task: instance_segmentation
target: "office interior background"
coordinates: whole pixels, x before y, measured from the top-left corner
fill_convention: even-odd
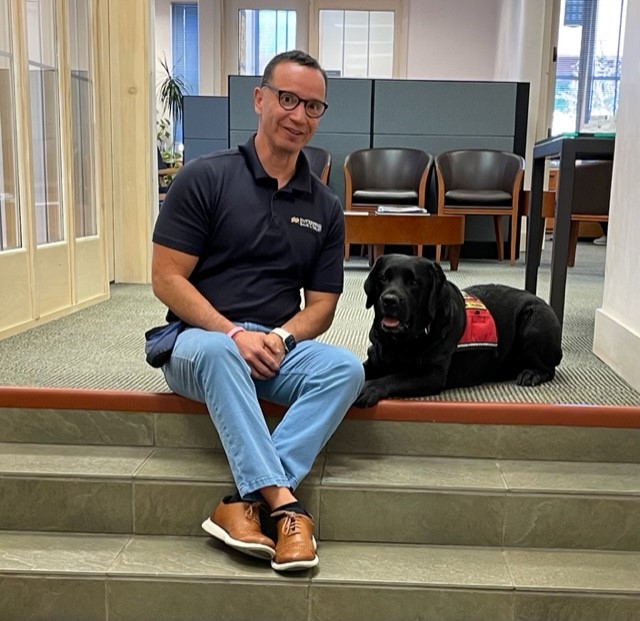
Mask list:
[[[636,111],[640,106],[640,0],[295,0],[202,0],[195,2],[149,0],[0,0],[0,339],[109,298],[109,283],[150,282],[151,230],[158,210],[156,161],[157,127],[162,115],[155,88],[163,73],[161,61],[183,78],[189,95],[226,95],[228,75],[260,75],[266,61],[278,51],[300,47],[318,58],[331,76],[433,80],[518,81],[530,83],[527,147],[529,156],[535,142],[549,136],[615,122],[616,144],[603,303],[596,313],[595,353],[634,387],[640,390],[640,290],[637,285],[640,258],[633,249],[640,232],[636,204],[640,183],[636,172],[640,127]]]

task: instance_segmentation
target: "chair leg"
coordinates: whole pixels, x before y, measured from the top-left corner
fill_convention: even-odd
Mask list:
[[[460,252],[461,246],[459,245],[455,245],[451,246],[447,246],[447,251],[449,259],[450,265],[450,271],[457,271],[458,269]]]
[[[517,228],[518,220],[519,216],[511,216],[511,229],[510,252],[510,264],[513,265],[515,264],[516,250],[518,241],[517,238]]]
[[[567,260],[567,267],[574,267],[575,263],[576,254],[579,231],[579,221],[572,221],[570,226],[569,241],[568,253]]]
[[[384,244],[377,244],[372,246],[371,245],[372,251],[372,256],[371,254],[370,264],[371,266],[375,263],[378,258],[384,254],[384,248],[385,248]]]
[[[502,229],[502,216],[496,215],[494,218],[494,227],[497,246],[498,260],[502,261],[504,257],[504,247]]]
[[[440,245],[436,245],[435,252],[435,261],[436,263],[440,263],[441,259],[442,246]]]
[[[421,257],[423,254],[423,245],[418,245],[414,246],[414,251],[416,254],[416,256]]]

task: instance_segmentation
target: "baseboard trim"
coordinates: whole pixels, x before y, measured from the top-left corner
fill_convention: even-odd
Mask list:
[[[634,389],[640,392],[640,366],[637,353],[640,349],[640,336],[614,318],[601,308],[596,310],[594,335],[594,343],[593,352],[597,356]]]
[[[352,407],[346,417],[353,420],[363,420],[477,424],[565,426],[615,428],[640,428],[640,406],[602,406],[578,404],[554,404],[487,402],[451,402],[390,399],[382,401],[373,407],[364,409]],[[205,406],[172,393],[135,391],[97,390],[70,388],[16,387],[5,386],[0,388],[0,408],[89,410],[178,414],[207,414]],[[261,402],[265,416],[279,417],[283,415],[285,408],[271,403]]]

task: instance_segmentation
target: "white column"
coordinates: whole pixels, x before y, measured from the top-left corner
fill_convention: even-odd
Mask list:
[[[603,305],[596,313],[594,341],[594,353],[634,388],[640,391],[640,178],[637,171],[640,152],[640,21],[640,0],[628,0],[620,91],[620,104],[618,110],[611,199],[607,245]]]

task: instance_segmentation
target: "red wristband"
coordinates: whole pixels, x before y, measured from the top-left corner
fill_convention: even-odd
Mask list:
[[[226,333],[229,338],[232,338],[237,334],[245,331],[245,328],[244,328],[240,326],[236,326]]]

